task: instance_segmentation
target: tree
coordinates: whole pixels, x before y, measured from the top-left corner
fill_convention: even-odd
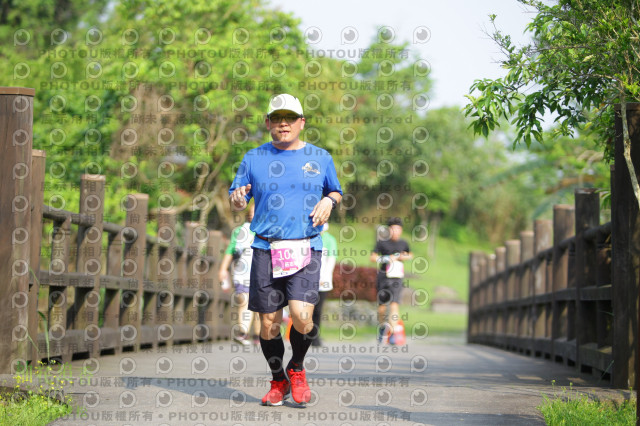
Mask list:
[[[511,119],[518,130],[514,143],[525,142],[528,147],[533,140],[543,140],[542,118],[545,113],[551,113],[559,124],[554,135],[571,135],[574,130],[581,128],[595,130],[603,139],[601,147],[606,158],[610,159],[614,137],[613,123],[616,103],[620,105],[623,128],[624,154],[636,197],[640,206],[640,189],[630,155],[630,141],[626,111],[627,102],[640,101],[640,2],[636,0],[561,0],[552,6],[537,0],[518,0],[523,4],[534,8],[538,14],[526,28],[533,33],[533,42],[522,47],[514,46],[509,35],[504,35],[496,29],[492,36],[507,57],[500,62],[508,72],[504,78],[477,80],[470,88],[469,103],[465,108],[466,115],[472,117],[474,132],[486,135],[497,127],[500,117]],[[492,15],[491,19],[495,26],[496,15]]]
[[[375,39],[369,48],[345,60],[313,52],[294,16],[269,8],[264,0],[156,0],[93,0],[83,3],[78,0],[31,0],[4,4],[6,13],[0,15],[0,73],[14,77],[13,85],[35,87],[34,147],[47,150],[45,201],[54,207],[72,210],[78,202],[77,182],[83,173],[104,174],[112,177],[106,190],[105,215],[107,221],[119,222],[125,218],[119,202],[129,191],[148,193],[151,217],[162,207],[173,206],[179,213],[223,229],[233,223],[225,194],[244,153],[267,140],[263,119],[269,97],[282,92],[294,92],[303,102],[307,123],[303,139],[332,151],[344,187],[366,175],[368,186],[396,176],[376,173],[376,164],[386,158],[377,148],[393,146],[400,142],[410,145],[401,135],[408,123],[381,124],[381,119],[414,118],[420,99],[413,97],[426,94],[431,83],[427,71],[418,66],[406,45],[394,45]],[[368,199],[354,190],[352,215],[364,214]],[[352,154],[356,144],[372,152],[367,156]],[[404,169],[393,163],[398,179],[404,183]],[[383,144],[375,138],[382,127],[387,127]],[[379,98],[394,100],[387,108]],[[357,167],[358,173],[348,171],[351,164]]]
[[[528,159],[534,156],[530,153],[511,155],[505,148],[505,135],[495,133],[484,139],[475,136],[469,128],[469,120],[465,118],[457,106],[430,111],[418,124],[420,128],[428,129],[428,140],[414,145],[415,156],[428,166],[428,171],[419,162],[405,168],[411,187],[417,193],[427,194],[429,198],[426,209],[417,211],[421,223],[428,222],[429,236],[428,255],[435,257],[435,238],[440,228],[443,234],[464,241],[473,240],[475,236],[493,243],[500,242],[525,228],[533,211],[545,198],[540,179],[533,179],[528,175],[513,173],[506,175],[516,167],[524,156]]]
[[[336,86],[327,96],[333,96],[333,111],[326,108],[313,111],[311,117],[307,119],[307,126],[311,129],[318,124],[317,117],[325,126],[319,133],[333,155],[345,195],[340,212],[353,218],[375,211],[371,219],[380,219],[389,215],[410,213],[411,208],[398,210],[400,206],[411,206],[411,200],[419,189],[409,182],[411,166],[417,156],[416,147],[420,138],[415,136],[417,123],[428,107],[428,94],[432,85],[427,70],[423,69],[424,63],[409,50],[407,44],[395,45],[376,40],[372,42],[359,57],[333,64],[322,62],[326,74],[322,76],[325,83],[331,83]]]
[[[40,49],[44,49],[67,38],[69,34],[64,34],[65,31],[74,31],[79,23],[89,27],[97,22],[99,15],[103,13],[109,2],[108,0],[2,0],[0,4],[0,40],[3,53],[15,49],[24,51],[30,56],[39,55]]]

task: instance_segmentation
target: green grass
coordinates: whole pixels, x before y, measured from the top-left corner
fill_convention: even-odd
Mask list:
[[[62,404],[43,395],[33,394],[27,393],[23,398],[17,391],[10,394],[5,394],[0,397],[0,426],[12,426],[21,425],[30,426],[45,425],[60,417],[64,416],[71,413],[72,409],[70,405],[66,404]]]
[[[423,323],[427,325],[429,330],[429,335],[458,335],[466,332],[467,322],[467,314],[432,312],[420,307],[407,307],[400,310],[405,317],[403,321],[405,326],[405,332],[408,333],[415,324]]]
[[[404,324],[407,341],[411,343],[411,331],[415,325],[425,324],[428,329],[427,342],[430,336],[440,336],[463,337],[465,331],[467,326],[467,314],[447,313],[432,312],[421,307],[401,307],[401,314]],[[321,326],[321,331],[323,340],[330,341],[341,341],[340,327],[345,322],[335,321],[324,321]],[[355,335],[348,341],[358,342],[369,341],[373,342],[376,338],[377,326],[373,325],[364,325],[358,324],[356,328]]]
[[[473,250],[481,250],[483,247],[466,245],[450,239],[439,237],[436,243],[436,249],[435,258],[428,259],[430,266],[426,273],[421,276],[416,282],[409,281],[410,286],[416,288],[423,288],[433,295],[435,287],[448,287],[456,291],[460,299],[464,301],[468,301],[469,288],[468,289],[469,277],[469,253]],[[419,244],[413,243],[424,257],[426,254],[426,243]]]
[[[13,376],[14,387],[7,387],[5,381],[0,388],[0,426],[19,425],[29,426],[34,425],[46,425],[58,418],[71,413],[73,409],[72,404],[72,399],[69,395],[65,395],[64,387],[73,383],[70,372],[71,368],[69,364],[57,365],[63,369],[55,368],[55,361],[49,364],[44,364],[39,361],[34,365],[25,366]],[[48,338],[47,340],[47,355],[48,351]]]
[[[590,399],[588,395],[579,393],[571,388],[568,392],[565,387],[560,394],[554,392],[554,398],[551,399],[545,395],[543,404],[538,407],[545,419],[546,424],[550,426],[563,425],[636,425],[636,399],[630,399],[619,403],[615,401],[597,401]]]

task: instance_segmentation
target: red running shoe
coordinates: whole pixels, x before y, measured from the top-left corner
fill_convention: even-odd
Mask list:
[[[306,379],[306,373],[304,369],[301,371],[295,371],[292,369],[287,369],[286,372],[290,382],[291,386],[291,395],[294,401],[299,404],[308,403],[311,398],[311,392]]]
[[[289,396],[291,392],[291,387],[289,381],[285,379],[281,381],[271,380],[271,388],[269,392],[262,398],[262,405],[273,406],[279,406],[283,404],[283,400]]]

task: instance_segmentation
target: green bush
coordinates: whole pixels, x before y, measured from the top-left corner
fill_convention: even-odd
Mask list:
[[[620,403],[616,401],[599,401],[591,399],[588,395],[573,390],[571,385],[568,392],[565,387],[560,394],[554,393],[554,400],[544,395],[544,403],[538,408],[542,413],[548,426],[563,425],[636,425],[636,399],[625,400]]]
[[[30,426],[45,425],[58,418],[71,413],[72,407],[67,403],[60,403],[49,398],[43,395],[31,394],[22,398],[17,398],[14,396],[8,396],[0,397],[0,426],[28,425]]]

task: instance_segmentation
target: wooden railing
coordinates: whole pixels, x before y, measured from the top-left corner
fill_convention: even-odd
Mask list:
[[[64,361],[157,346],[229,338],[231,326],[230,295],[221,291],[217,276],[222,240],[220,231],[211,231],[193,222],[184,223],[184,243],[176,228],[176,210],[160,208],[157,217],[157,236],[147,235],[148,199],[147,194],[129,194],[121,206],[127,211],[125,225],[103,222],[106,178],[100,175],[83,175],[80,184],[80,211],[76,213],[52,208],[43,204],[45,152],[31,150],[31,116],[6,125],[3,146],[7,152],[0,168],[6,173],[1,177],[12,184],[3,187],[0,227],[0,271],[4,281],[0,288],[0,302],[5,321],[0,322],[0,369],[2,373],[14,372],[28,363],[45,358],[59,358]],[[0,96],[0,109],[5,116],[17,102],[26,102],[25,114],[32,114],[32,94],[23,89],[7,88]],[[28,132],[27,143],[11,144],[11,135],[21,131]]]
[[[468,342],[487,344],[533,356],[539,356],[577,366],[580,371],[593,373],[621,389],[636,388],[636,367],[638,339],[638,313],[640,262],[640,214],[623,154],[621,117],[618,109],[616,116],[615,164],[611,168],[611,223],[599,225],[599,198],[595,189],[580,189],[575,191],[575,206],[559,205],[554,207],[553,220],[535,220],[533,231],[522,232],[519,240],[510,240],[490,254],[479,252],[471,252],[469,263],[469,309]],[[640,170],[640,104],[628,104],[627,115],[632,144],[631,154],[636,170]]]
[[[522,232],[520,240],[510,240],[490,254],[474,251],[470,256],[470,288],[468,341],[474,343],[488,344],[534,356],[540,356],[564,362],[609,379],[612,371],[613,321],[611,269],[611,223],[599,226],[599,198],[594,189],[576,191],[575,207],[567,205],[554,206],[554,220],[537,220],[532,231]]]
[[[40,270],[37,285],[43,311],[46,303],[50,344],[50,356],[59,356],[66,360],[79,353],[90,353],[93,357],[105,352],[118,353],[124,350],[157,345],[228,338],[230,325],[229,295],[221,292],[217,277],[217,263],[219,258],[221,237],[219,231],[210,231],[193,222],[185,223],[185,245],[177,245],[175,210],[160,210],[157,222],[157,238],[146,235],[147,199],[146,194],[131,194],[124,203],[127,214],[125,227],[101,221],[105,178],[101,176],[83,176],[81,183],[81,215],[44,206],[43,218],[53,222],[53,229],[45,237],[51,241],[51,258],[48,269]],[[45,343],[43,333],[38,333],[39,354],[44,353]],[[106,252],[102,255],[102,234],[106,238]],[[198,249],[203,244],[206,253],[200,253]],[[77,225],[74,233],[70,225]]]

